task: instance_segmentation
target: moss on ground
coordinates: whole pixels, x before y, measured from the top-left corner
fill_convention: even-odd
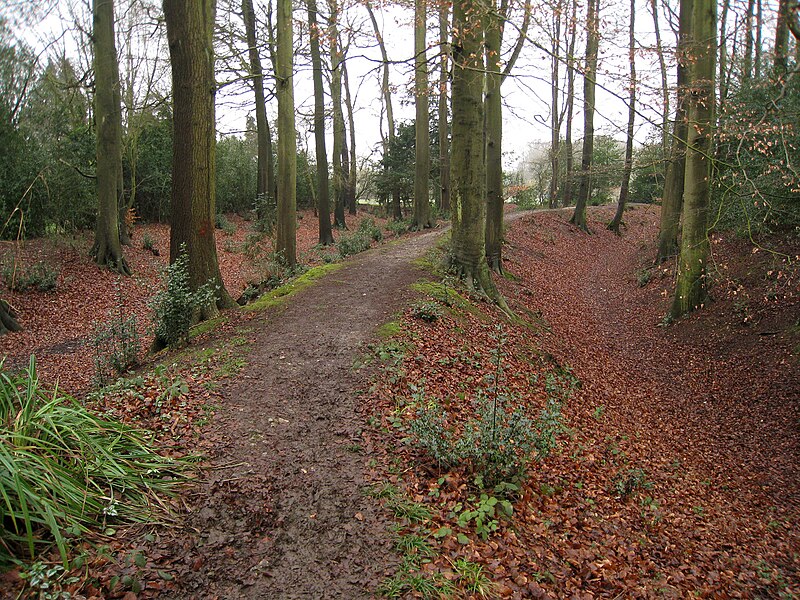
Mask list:
[[[312,268],[292,281],[277,288],[263,295],[259,299],[252,303],[243,307],[244,311],[261,311],[272,307],[281,305],[288,297],[310,286],[315,282],[332,272],[341,269],[345,263],[331,263]]]

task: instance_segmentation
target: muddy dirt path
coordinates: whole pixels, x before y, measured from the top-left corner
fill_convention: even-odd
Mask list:
[[[194,497],[187,499],[192,509],[188,525],[191,532],[184,545],[187,574],[174,598],[265,599],[316,598],[365,598],[386,575],[392,556],[386,522],[363,493],[365,458],[358,450],[363,419],[357,412],[358,375],[353,369],[354,361],[380,325],[413,296],[408,286],[424,274],[411,263],[433,244],[441,229],[359,255],[342,268],[291,299],[285,308],[261,321],[244,372],[224,390],[224,402],[211,426],[211,437],[219,437],[209,469]]]

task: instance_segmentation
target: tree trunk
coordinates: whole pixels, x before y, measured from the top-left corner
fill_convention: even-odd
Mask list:
[[[720,31],[719,40],[719,69],[718,73],[719,91],[719,107],[720,113],[723,109],[727,98],[729,85],[728,76],[727,30],[727,22],[730,0],[722,0],[722,13],[720,17],[719,26]]]
[[[297,150],[293,85],[293,41],[292,0],[277,0],[276,29],[276,82],[278,105],[278,163],[277,184],[278,182],[276,252],[287,266],[294,267],[296,263],[296,176]]]
[[[120,80],[114,33],[114,0],[93,0],[93,35],[95,83],[96,163],[96,176],[98,199],[98,216],[96,224],[94,243],[91,252],[97,264],[126,275],[130,274],[130,269],[123,255],[120,237],[119,208],[122,191],[121,179],[122,173],[122,129]]]
[[[249,55],[250,71],[255,98],[256,125],[257,135],[257,196],[259,200],[257,206],[259,210],[258,218],[263,218],[264,212],[261,203],[266,201],[271,204],[274,200],[272,196],[272,180],[271,174],[272,157],[263,80],[263,74],[260,56],[257,43],[255,16],[253,5],[253,0],[242,0],[242,10]]]
[[[561,123],[558,105],[560,90],[559,82],[561,57],[560,53],[561,43],[561,11],[559,6],[559,10],[555,10],[552,16],[553,30],[551,40],[552,53],[550,57],[551,63],[551,104],[550,108],[551,118],[551,131],[550,154],[551,176],[548,197],[548,205],[551,209],[556,207],[558,201],[559,181],[560,129]]]
[[[22,331],[22,328],[18,321],[18,316],[16,312],[6,300],[0,299],[0,335],[10,332]]]
[[[565,163],[564,186],[562,197],[562,206],[571,206],[573,201],[574,153],[572,134],[572,125],[574,109],[574,87],[575,75],[574,58],[577,35],[577,0],[572,0],[572,15],[570,21],[570,39],[567,60],[567,93],[566,102],[567,106],[565,132]]]
[[[342,64],[343,58],[339,42],[339,36],[337,23],[340,11],[338,0],[329,0],[330,13],[328,34],[330,46],[331,76],[331,96],[333,107],[333,184],[334,206],[334,223],[336,227],[346,229],[344,177],[342,161],[342,153],[344,146],[345,127],[342,106]]]
[[[381,54],[383,67],[382,78],[382,89],[386,110],[388,134],[387,132],[388,142],[387,148],[391,146],[396,133],[393,113],[393,109],[391,91],[389,80],[389,60],[384,41],[373,10],[370,2],[368,0],[365,4],[372,23]],[[396,220],[402,220],[402,210],[400,192],[397,188],[392,191],[392,217]]]
[[[778,8],[775,35],[774,52],[773,76],[778,79],[785,75],[787,68],[789,31],[788,22],[790,15],[789,0],[778,0]]]
[[[485,103],[486,169],[486,221],[485,234],[486,260],[490,269],[498,273],[502,272],[503,210],[502,181],[502,104],[501,89],[502,77],[500,60],[503,30],[502,17],[495,0],[490,3],[489,13],[486,18],[485,41],[486,85]]]
[[[707,300],[705,276],[709,246],[707,227],[710,190],[712,132],[714,120],[715,90],[716,0],[694,0],[689,40],[692,59],[689,68],[689,77],[691,92],[687,97],[688,130],[681,247],[674,301],[669,315],[673,318],[677,318],[699,307]],[[692,0],[682,0],[682,4],[691,2]]]
[[[670,102],[669,79],[661,36],[658,12],[658,0],[650,0],[650,5],[651,13],[653,18],[654,32],[656,43],[656,50],[659,63],[661,78],[662,100],[662,125],[661,129],[662,149],[662,153],[663,157],[668,156],[670,147],[669,127],[670,111]]]
[[[590,199],[593,156],[595,100],[599,38],[599,0],[589,0],[587,14],[587,40],[584,76],[584,125],[581,164],[581,176],[578,197],[575,209],[570,222],[587,232],[589,231],[586,219],[586,207]]]
[[[499,294],[491,278],[485,255],[485,193],[486,189],[483,129],[484,124],[483,103],[483,20],[487,16],[468,0],[456,0],[453,7],[453,39],[452,44],[453,62],[452,101],[452,197],[451,217],[452,225],[451,252],[452,267],[465,281],[468,287],[486,293],[490,298],[499,299]]]
[[[170,253],[170,262],[174,262],[181,252],[181,246],[185,244],[189,259],[189,276],[191,289],[196,290],[209,282],[218,287],[216,302],[202,308],[198,316],[201,321],[216,316],[219,309],[234,307],[235,303],[225,289],[219,268],[215,242],[215,128],[213,35],[215,11],[215,0],[164,0],[163,4],[172,69],[173,115],[174,138],[173,148]]]
[[[310,46],[313,74],[314,96],[314,123],[316,167],[318,220],[319,224],[319,243],[323,245],[329,245],[334,243],[330,215],[329,178],[325,134],[325,105],[321,57],[319,40],[320,32],[317,21],[317,9],[316,0],[307,0],[308,18],[310,37]]]
[[[629,191],[633,160],[633,144],[636,109],[636,80],[635,57],[636,44],[635,33],[635,0],[631,0],[631,9],[629,19],[629,67],[630,71],[628,117],[625,158],[618,205],[616,213],[608,228],[619,235],[620,229]]]
[[[449,4],[445,2],[439,2],[439,22],[440,68],[438,106],[439,161],[440,173],[440,191],[439,208],[443,214],[449,214],[450,206],[450,162],[449,143],[448,96],[447,92],[449,75],[449,47],[448,43],[449,27]]]
[[[348,127],[350,136],[349,153],[349,172],[347,180],[347,203],[349,215],[357,215],[357,171],[356,138],[353,100],[350,89],[350,85],[348,71],[344,62],[343,67],[343,79],[345,94],[345,105],[347,112]]]
[[[763,59],[762,37],[763,31],[763,9],[762,0],[756,0],[756,27],[755,50],[755,54],[754,58],[755,62],[754,69],[754,76],[756,80],[760,79]]]
[[[680,6],[678,42],[677,47],[677,102],[671,155],[666,171],[660,219],[660,226],[656,262],[661,263],[677,254],[680,219],[683,203],[687,130],[687,119],[686,106],[688,90],[688,69],[692,60],[687,43],[692,21],[691,8],[685,0]]]
[[[755,0],[748,0],[745,21],[745,50],[742,71],[742,82],[748,82],[752,79],[754,40],[753,35],[755,4]]]
[[[428,77],[426,47],[427,19],[426,0],[415,0],[415,7],[414,46],[415,52],[415,75],[414,79],[415,97],[415,164],[414,197],[412,227],[419,230],[432,227],[429,193],[430,155],[428,91]]]

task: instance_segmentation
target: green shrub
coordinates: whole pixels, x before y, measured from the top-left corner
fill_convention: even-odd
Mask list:
[[[54,541],[66,562],[68,536],[78,536],[84,531],[114,523],[143,522],[151,514],[153,506],[161,504],[159,496],[174,488],[183,465],[152,452],[152,443],[142,433],[122,424],[95,416],[72,398],[42,389],[36,375],[35,362],[32,357],[28,369],[20,374],[9,374],[0,363],[0,495],[3,517],[0,521],[0,565],[7,565],[13,557],[25,554],[32,557],[40,543]]]
[[[221,230],[228,235],[234,234],[236,230],[236,225],[229,220],[226,215],[220,213],[216,215],[215,222],[216,228]]]
[[[375,223],[374,219],[370,217],[362,219],[359,225],[358,231],[369,237],[372,241],[379,242],[383,239],[383,235],[382,231]]]
[[[443,317],[444,313],[440,305],[434,301],[419,301],[412,305],[411,310],[411,317],[431,323],[436,321]]]
[[[202,307],[214,301],[217,289],[215,285],[207,283],[195,291],[191,291],[189,283],[188,258],[185,245],[182,244],[179,255],[173,263],[166,268],[165,289],[156,294],[150,303],[153,313],[153,319],[155,330],[156,346],[165,346],[174,347],[184,344],[188,339],[190,328],[197,312]]]
[[[145,233],[142,238],[142,248],[152,252],[155,248],[155,242],[153,238],[149,234]]]
[[[11,264],[3,267],[3,277],[6,284],[12,291],[24,292],[32,289],[36,289],[43,292],[47,292],[56,290],[59,271],[48,264],[41,261],[29,266],[23,266],[11,261]]]
[[[385,228],[391,232],[396,236],[399,236],[406,233],[410,230],[411,224],[409,220],[391,220],[386,224]]]
[[[369,249],[371,245],[371,237],[366,233],[360,230],[348,236],[341,236],[337,245],[339,254],[343,257],[345,257],[359,253]]]
[[[111,314],[108,321],[96,324],[92,338],[93,356],[95,371],[95,384],[99,387],[106,386],[137,364],[140,347],[140,342],[137,330],[137,321],[135,315],[123,317],[122,303],[118,302],[116,311]]]

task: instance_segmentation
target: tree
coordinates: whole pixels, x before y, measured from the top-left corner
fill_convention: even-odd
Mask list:
[[[18,315],[8,302],[0,298],[0,335],[10,332],[15,332],[23,330],[18,321]]]
[[[440,67],[438,105],[439,157],[439,175],[440,187],[439,208],[444,213],[448,213],[450,209],[450,169],[449,146],[448,103],[449,56],[450,52],[448,43],[449,27],[449,3],[440,1],[438,11],[439,23]]]
[[[330,215],[328,164],[325,139],[325,114],[323,81],[319,39],[320,33],[317,21],[317,11],[316,0],[307,0],[310,46],[313,74],[314,96],[314,126],[316,157],[317,189],[317,202],[319,226],[319,244],[329,245],[334,243]]]
[[[427,14],[426,7],[426,0],[415,0],[415,9],[414,40],[415,56],[415,73],[414,84],[416,117],[415,122],[415,174],[414,197],[412,226],[417,229],[427,228],[432,226],[429,196],[429,174],[430,152],[428,98],[428,78],[426,48]]]
[[[276,66],[275,73],[278,103],[278,163],[277,184],[278,182],[276,252],[286,265],[293,268],[296,263],[296,215],[297,151],[293,81],[293,43],[292,4],[291,0],[277,0],[276,31]]]
[[[629,19],[629,65],[630,71],[628,109],[628,121],[624,164],[617,210],[615,216],[609,224],[608,228],[618,234],[620,233],[620,226],[624,212],[629,190],[633,161],[633,142],[636,111],[636,78],[635,55],[636,46],[635,29],[635,0],[631,0],[631,7]]]
[[[98,200],[98,212],[94,244],[91,251],[96,263],[123,274],[130,274],[130,269],[123,255],[121,246],[118,207],[122,192],[122,129],[119,69],[114,36],[114,0],[93,0],[93,32],[95,88],[96,154],[96,177]]]
[[[681,246],[674,300],[670,312],[671,318],[677,318],[695,309],[706,301],[706,264],[709,248],[707,229],[710,191],[712,130],[714,122],[715,89],[716,29],[716,0],[682,0],[681,4],[692,4],[692,16],[688,42],[693,59],[689,67],[689,78],[690,92],[686,97],[688,122]]]
[[[245,26],[249,57],[251,83],[254,91],[258,155],[257,162],[258,168],[256,193],[259,199],[258,206],[261,210],[261,203],[265,200],[269,203],[273,202],[274,176],[271,138],[266,110],[266,100],[264,90],[264,80],[260,55],[257,42],[255,12],[253,6],[253,0],[242,0],[242,13]]]
[[[390,145],[395,135],[395,123],[393,114],[393,110],[391,90],[389,79],[389,60],[384,41],[376,18],[370,2],[368,0],[365,5],[371,20],[382,57],[382,84],[381,84],[383,99],[385,106],[387,121],[387,138],[384,143],[384,153]],[[402,208],[399,190],[392,190],[392,217],[396,220],[402,220]]]
[[[452,42],[453,64],[452,97],[452,194],[451,220],[452,224],[451,255],[452,267],[465,281],[468,287],[487,294],[491,298],[500,300],[499,294],[491,278],[485,254],[485,192],[486,188],[483,131],[484,115],[482,94],[484,85],[483,68],[483,21],[486,17],[479,5],[466,0],[455,0],[453,8],[453,35]]]
[[[599,38],[599,0],[589,0],[587,4],[587,40],[584,71],[584,125],[581,164],[580,186],[576,206],[570,221],[578,227],[588,232],[588,226],[586,220],[586,207],[590,197],[594,134],[595,90],[596,84]]]
[[[202,307],[196,317],[201,321],[215,316],[219,310],[236,305],[225,289],[219,268],[215,240],[215,132],[213,27],[215,14],[215,0],[164,0],[163,5],[172,70],[174,144],[173,149],[170,255],[171,264],[178,258],[184,245],[189,257],[189,282],[192,292],[209,283],[217,287],[216,300]]]
[[[574,167],[574,153],[572,137],[572,126],[574,107],[575,91],[575,50],[577,35],[577,1],[573,0],[569,29],[569,46],[567,52],[567,80],[565,141],[565,171],[563,181],[562,206],[571,206],[574,189],[573,181]]]
[[[330,14],[329,19],[328,38],[330,46],[330,67],[331,71],[330,90],[333,107],[333,184],[334,206],[334,225],[339,228],[346,228],[345,213],[345,178],[342,161],[342,156],[345,146],[345,126],[342,104],[342,68],[344,59],[339,37],[338,24],[341,8],[337,0],[328,0]]]
[[[499,7],[495,3],[491,5],[486,21],[485,40],[486,84],[485,110],[486,162],[486,199],[485,252],[489,268],[497,272],[502,272],[503,204],[502,141],[502,106],[501,85],[515,64],[526,38],[530,12],[530,4],[527,0],[524,7],[524,19],[516,45],[504,68],[501,71],[501,53],[504,28],[504,24],[508,16],[508,1],[502,1]]]
[[[670,159],[667,164],[660,220],[660,226],[656,262],[660,263],[677,254],[678,248],[678,233],[683,202],[687,130],[686,113],[688,70],[692,59],[688,45],[688,38],[692,22],[691,6],[686,0],[680,3],[678,42],[676,51],[677,57],[677,104],[673,134],[673,141]]]
[[[347,110],[347,118],[350,138],[349,151],[349,165],[346,186],[346,202],[349,214],[353,215],[357,215],[357,164],[356,143],[355,120],[353,101],[350,88],[349,77],[346,62],[343,65],[343,77],[345,106]]]

